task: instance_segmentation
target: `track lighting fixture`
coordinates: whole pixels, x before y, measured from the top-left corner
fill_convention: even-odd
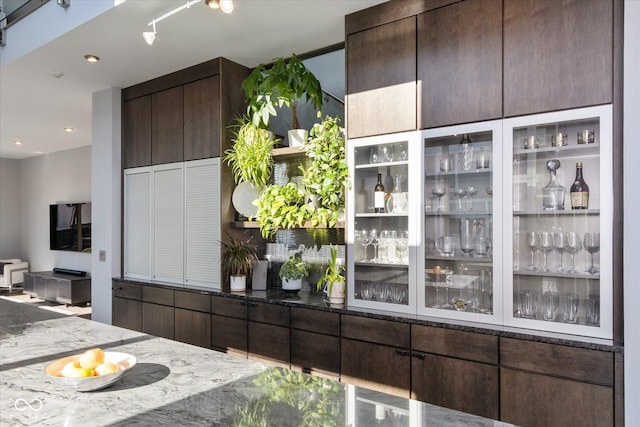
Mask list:
[[[148,26],[153,26],[153,31],[143,32],[143,38],[147,44],[152,45],[157,38],[157,34],[155,24],[172,15],[190,7],[194,4],[201,2],[202,0],[189,0],[184,4],[174,9],[155,19],[148,23]],[[205,5],[213,9],[218,9],[227,14],[231,13],[234,9],[233,0],[204,0]]]

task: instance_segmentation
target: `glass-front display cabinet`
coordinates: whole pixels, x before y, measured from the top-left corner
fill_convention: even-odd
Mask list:
[[[414,284],[416,271],[415,261],[419,221],[416,213],[419,209],[422,187],[419,169],[421,165],[413,159],[419,158],[421,150],[418,132],[405,133],[350,140],[347,145],[348,149],[347,158],[349,164],[352,187],[347,194],[347,249],[348,305],[354,307],[363,307],[397,312],[416,313],[415,299],[416,291]]]
[[[504,120],[504,162],[505,168],[504,193],[505,209],[511,212],[505,219],[504,236],[505,259],[511,266],[504,277],[505,313],[504,323],[508,325],[595,337],[612,338],[612,231],[613,211],[612,156],[612,111],[609,105],[515,118]]]
[[[422,240],[418,254],[417,297],[417,310],[419,314],[500,324],[502,311],[501,298],[502,245],[493,243],[499,241],[502,221],[502,121],[492,121],[422,131],[422,191],[418,196],[422,198],[421,220]]]

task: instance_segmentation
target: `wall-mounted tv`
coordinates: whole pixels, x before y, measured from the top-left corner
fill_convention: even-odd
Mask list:
[[[91,202],[81,202],[79,203],[60,203],[50,205],[50,249],[65,251],[91,252]]]

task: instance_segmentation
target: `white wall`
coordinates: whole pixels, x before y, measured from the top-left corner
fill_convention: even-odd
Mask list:
[[[25,253],[21,252],[20,241],[20,212],[19,205],[20,197],[18,173],[19,160],[0,158],[0,259],[17,258],[25,259]]]
[[[94,94],[92,100],[92,189],[92,246],[93,250],[91,258],[92,284],[92,320],[110,324],[112,320],[111,311],[111,279],[120,275],[121,267],[121,142],[121,100],[120,89],[108,89]],[[100,257],[100,252],[104,252],[104,259]]]
[[[19,160],[20,216],[20,241],[21,249],[30,263],[30,271],[48,271],[55,267],[91,272],[91,255],[86,253],[55,251],[49,250],[49,205],[58,202],[76,202],[91,201],[91,145],[78,148]]]
[[[637,329],[640,324],[640,311],[638,305],[640,298],[640,257],[638,247],[640,239],[640,223],[637,218],[640,211],[640,200],[635,183],[638,179],[638,161],[640,157],[640,144],[638,140],[640,133],[640,75],[640,52],[637,45],[640,40],[640,0],[625,0],[624,91],[624,158],[623,163],[624,175],[624,244],[623,248],[624,258],[624,314],[625,336],[625,425],[630,426],[640,426],[640,353],[640,334]]]

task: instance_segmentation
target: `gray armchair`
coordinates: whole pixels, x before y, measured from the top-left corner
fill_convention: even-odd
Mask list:
[[[10,293],[13,289],[13,286],[24,282],[23,273],[29,271],[29,263],[18,259],[6,259],[4,260],[0,259],[0,265],[3,265],[0,269],[0,288],[9,288]]]

